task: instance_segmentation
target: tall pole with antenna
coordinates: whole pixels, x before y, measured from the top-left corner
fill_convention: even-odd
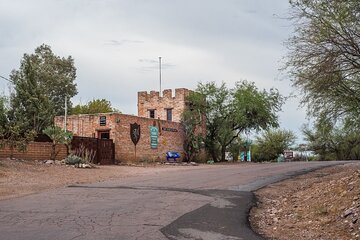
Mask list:
[[[159,57],[159,74],[160,86],[160,90],[159,95],[161,96],[162,87],[161,84],[162,84],[161,81],[161,57]]]
[[[65,107],[64,122],[64,131],[67,131],[67,96],[65,96]]]

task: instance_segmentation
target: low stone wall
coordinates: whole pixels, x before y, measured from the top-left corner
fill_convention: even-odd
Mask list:
[[[46,160],[50,159],[52,148],[52,143],[44,142],[30,142],[27,147],[26,151],[24,152],[19,151],[15,149],[13,151],[13,157],[17,159],[32,160]],[[56,148],[56,152],[58,152],[57,157],[56,155],[56,160],[61,160],[65,158],[67,153],[65,145],[57,145]],[[0,158],[5,158],[10,157],[11,153],[11,150],[7,147],[5,147],[0,149]]]

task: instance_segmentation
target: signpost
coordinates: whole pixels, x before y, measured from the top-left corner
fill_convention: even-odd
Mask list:
[[[150,145],[152,149],[156,149],[158,146],[158,128],[154,126],[150,126],[149,129],[150,127]]]
[[[289,150],[285,150],[284,153],[284,158],[286,161],[290,161],[294,158],[293,151]]]
[[[248,139],[244,142],[243,149],[240,153],[240,157],[241,161],[249,161],[250,163],[251,159],[251,147],[252,141]]]
[[[162,127],[162,130],[165,131],[174,132],[178,132],[178,130],[174,128]]]

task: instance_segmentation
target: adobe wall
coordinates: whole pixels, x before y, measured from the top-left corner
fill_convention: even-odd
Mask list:
[[[171,151],[179,152],[183,158],[183,140],[184,140],[182,127],[180,123],[166,121],[146,118],[123,114],[117,113],[106,113],[106,114],[72,115],[67,117],[67,130],[71,131],[74,135],[90,137],[98,137],[96,132],[103,130],[110,130],[110,138],[113,139],[115,146],[115,159],[118,161],[130,162],[149,161],[162,161],[166,160],[166,152]],[[135,156],[135,147],[130,137],[130,124],[136,123],[140,125],[141,136],[136,148],[136,159]],[[150,133],[149,126],[152,126],[155,125],[159,128],[158,146],[156,149],[152,149],[150,145]],[[55,119],[55,124],[60,127],[63,127],[64,121],[64,116],[57,116]],[[106,126],[100,126],[99,120],[101,116],[106,116]]]
[[[49,160],[51,155],[52,147],[52,143],[44,142],[30,142],[27,146],[26,152],[22,152],[15,149],[13,151],[13,157],[17,159],[32,160]],[[58,152],[57,157],[56,155],[56,160],[61,160],[67,157],[67,150],[65,145],[60,145],[60,144],[56,146],[56,152]],[[3,147],[5,148],[0,149],[0,158],[5,158],[10,157],[11,153],[10,149],[7,147]]]
[[[190,90],[183,88],[175,89],[175,96],[172,95],[172,89],[167,89],[163,91],[163,96],[160,97],[158,91],[152,91],[149,93],[145,91],[138,92],[138,116],[141,117],[149,118],[149,109],[155,109],[155,119],[166,120],[166,109],[172,109],[172,121],[177,122],[181,122],[181,116],[186,106],[186,97],[190,94]]]

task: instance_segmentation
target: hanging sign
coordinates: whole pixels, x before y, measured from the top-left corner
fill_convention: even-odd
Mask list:
[[[139,125],[136,123],[132,124],[130,124],[130,135],[131,139],[135,146],[137,144],[140,138],[140,125]]]
[[[156,149],[158,146],[158,128],[153,126],[148,127],[150,128],[150,145],[152,149]]]
[[[178,130],[174,128],[162,127],[162,130],[165,131],[174,132],[178,132]]]

